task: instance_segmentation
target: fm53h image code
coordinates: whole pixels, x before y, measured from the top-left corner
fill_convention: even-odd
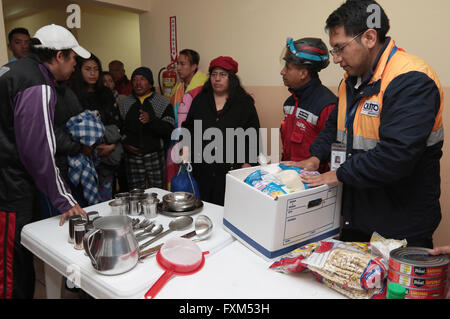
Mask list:
[[[222,310],[224,314],[268,314],[270,310],[270,308],[269,304],[224,304]]]
[[[203,314],[209,317],[215,313],[232,314],[269,314],[270,308],[270,304],[255,304],[251,303],[243,304],[234,303],[236,304],[225,303],[222,307],[210,305],[212,306],[193,305],[188,303],[179,308],[179,314]]]

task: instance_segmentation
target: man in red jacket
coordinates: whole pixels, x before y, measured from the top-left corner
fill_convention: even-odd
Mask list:
[[[323,86],[319,78],[318,73],[329,65],[329,60],[328,49],[321,39],[313,38],[305,38],[295,41],[291,38],[288,38],[286,46],[286,52],[284,56],[285,65],[280,74],[282,75],[284,84],[288,87],[292,95],[284,102],[284,111],[285,117],[281,125],[281,134],[283,146],[282,161],[300,161],[309,158],[310,154],[309,149],[311,145],[324,127],[330,113],[335,107],[337,103],[337,98],[329,89]],[[320,166],[321,171],[328,171],[328,164]]]

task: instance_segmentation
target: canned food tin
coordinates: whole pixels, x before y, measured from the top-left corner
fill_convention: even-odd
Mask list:
[[[447,275],[448,265],[450,262],[450,258],[446,255],[440,255],[434,256],[428,254],[428,248],[409,247],[403,248],[403,247],[390,251],[389,269],[399,273],[415,277],[426,278],[435,278],[444,277]]]
[[[393,270],[389,269],[388,274],[388,279],[392,282],[400,284],[406,288],[429,289],[439,288],[445,286],[446,281],[446,277],[428,278],[414,277],[399,273]]]

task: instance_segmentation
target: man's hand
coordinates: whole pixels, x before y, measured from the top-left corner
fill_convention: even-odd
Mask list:
[[[82,152],[85,156],[90,157],[92,153],[93,147],[94,146],[90,146],[84,145],[82,147]]]
[[[101,144],[96,147],[98,156],[103,157],[108,157],[115,148],[116,146],[116,144]]]
[[[330,171],[328,172],[323,174],[317,175],[305,174],[301,174],[300,177],[303,183],[307,184],[310,188],[317,187],[323,185],[334,186],[340,183],[336,175],[336,171]]]
[[[288,166],[291,166],[301,168],[308,171],[316,171],[318,170],[320,165],[320,161],[319,158],[315,157],[310,157],[309,159],[302,161],[299,162],[289,161],[282,162],[282,164],[284,164]]]
[[[429,254],[434,255],[444,254],[448,254],[450,258],[450,246],[441,246],[443,247],[438,247],[428,251]]]
[[[70,216],[77,215],[87,216],[86,215],[86,213],[78,204],[72,207],[72,208],[61,215],[60,220],[59,226],[62,226],[66,220],[68,220]]]
[[[131,153],[135,155],[139,155],[141,154],[139,149],[138,148],[131,145],[125,144],[123,144],[124,149]]]
[[[150,121],[150,117],[148,112],[146,112],[141,109],[138,111],[140,112],[139,119],[141,123],[145,124],[149,122]]]
[[[450,257],[450,246],[441,246],[443,247],[438,247],[428,251],[429,254],[433,255],[446,254]],[[448,299],[450,299],[450,273],[449,271],[447,274],[447,281],[445,298]],[[449,267],[448,265],[450,272],[450,264]]]

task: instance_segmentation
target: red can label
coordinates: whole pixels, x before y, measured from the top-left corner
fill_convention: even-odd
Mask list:
[[[418,289],[405,287],[405,299],[443,299],[445,294],[445,287],[441,287],[432,289]],[[392,281],[388,280],[388,284]]]
[[[388,275],[388,279],[392,282],[397,283],[407,288],[429,289],[433,289],[438,288],[445,286],[446,277],[431,278],[414,277],[399,273],[390,269],[389,268]]]
[[[441,287],[439,288],[426,290],[426,289],[422,290],[420,289],[406,288],[406,292],[405,299],[440,299],[444,298],[445,288],[446,287]]]
[[[409,276],[425,278],[431,278],[446,277],[447,272],[448,268],[448,265],[436,267],[420,267],[400,262],[390,257],[389,264],[389,268],[401,274],[404,274]]]

